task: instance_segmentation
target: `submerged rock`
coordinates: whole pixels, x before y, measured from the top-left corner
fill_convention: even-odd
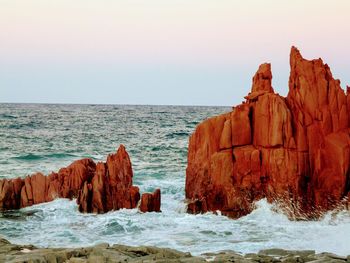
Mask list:
[[[7,179],[0,180],[0,210],[17,209],[54,200],[56,198],[66,198],[70,199],[77,198],[77,203],[79,207],[79,211],[89,213],[102,213],[123,208],[131,209],[136,207],[140,199],[139,187],[132,185],[132,181],[133,173],[130,158],[123,145],[121,145],[116,153],[108,155],[106,163],[100,162],[95,164],[92,159],[84,159],[76,161],[67,167],[60,169],[56,174],[54,172],[47,176],[39,173],[29,176],[23,179],[19,178],[9,180]],[[156,204],[160,212],[160,191],[159,193],[159,202]],[[147,212],[147,205],[142,211]],[[154,207],[149,207],[154,211]]]
[[[323,212],[333,209],[342,204],[350,193],[350,90],[348,86],[347,96],[340,86],[340,81],[334,79],[328,66],[320,59],[310,61],[303,58],[296,48],[292,47],[290,57],[289,95],[285,98],[275,93],[271,85],[272,76],[270,64],[262,64],[254,76],[251,92],[245,97],[246,101],[234,108],[232,112],[211,118],[199,124],[189,140],[188,165],[186,172],[186,197],[189,201],[188,212],[195,213],[220,210],[224,214],[233,217],[238,217],[251,213],[255,201],[266,197],[269,202],[277,201],[291,218],[318,218]]]

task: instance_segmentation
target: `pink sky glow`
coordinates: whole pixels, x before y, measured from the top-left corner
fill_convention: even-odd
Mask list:
[[[344,87],[350,84],[350,0],[327,1],[323,0],[293,1],[269,0],[228,1],[188,0],[123,0],[105,0],[101,1],[83,0],[0,0],[0,70],[5,69],[5,73],[0,74],[0,90],[4,88],[9,101],[13,99],[11,80],[1,83],[1,77],[6,80],[8,73],[21,75],[21,71],[26,67],[49,68],[58,66],[79,68],[88,66],[100,68],[107,67],[138,69],[148,67],[163,68],[184,68],[189,71],[231,70],[232,82],[226,84],[233,87],[239,84],[238,102],[250,86],[250,80],[259,64],[271,61],[276,82],[277,88],[284,95],[287,91],[288,61],[291,44],[297,46],[306,58],[316,58],[321,57],[330,65],[335,77],[340,78]],[[225,98],[211,103],[225,105],[236,100],[235,94],[231,94],[230,100]],[[145,101],[114,101],[118,103],[154,103],[146,98]],[[204,87],[209,95],[221,88],[214,86]],[[201,104],[207,101],[203,98],[193,103]],[[29,81],[29,88],[38,83]],[[155,95],[157,90],[152,91],[151,87],[150,96]],[[182,104],[180,100],[168,103]],[[242,75],[246,75],[244,79],[238,80]],[[202,87],[191,87],[196,90]]]

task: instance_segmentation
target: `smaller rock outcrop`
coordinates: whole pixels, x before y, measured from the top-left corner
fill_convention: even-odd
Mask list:
[[[101,162],[97,163],[94,175],[89,181],[85,181],[78,195],[77,202],[79,205],[79,210],[82,212],[104,213],[113,210],[117,210],[123,208],[135,208],[140,198],[139,189],[138,187],[132,185],[132,179],[133,175],[130,158],[126,151],[124,146],[121,146],[118,150],[116,154],[112,154],[107,157],[107,162],[105,163]]]
[[[33,205],[51,201],[57,198],[66,198],[70,199],[77,198],[77,202],[80,212],[89,213],[105,213],[109,211],[125,208],[129,209],[137,207],[140,197],[139,188],[132,185],[133,172],[130,158],[124,146],[122,144],[116,153],[108,155],[106,163],[100,162],[96,164],[93,160],[88,158],[76,161],[67,167],[60,169],[57,173],[53,172],[47,176],[40,173],[36,173],[23,179],[21,178],[0,180],[0,210],[17,209]],[[151,197],[147,199],[149,204],[143,206],[142,212],[147,212],[148,207],[153,211],[160,211],[160,192],[155,192]]]
[[[161,193],[160,189],[156,189],[153,193],[143,193],[141,198],[141,202],[139,208],[140,211],[143,212],[161,212],[160,208],[161,202]]]

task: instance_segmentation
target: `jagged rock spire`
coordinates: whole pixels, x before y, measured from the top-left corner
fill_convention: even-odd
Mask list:
[[[254,92],[259,92],[263,91],[267,92],[271,92],[273,93],[274,91],[271,84],[272,80],[271,64],[269,63],[264,63],[259,66],[258,70],[254,76],[253,78],[253,82],[251,90],[252,94]]]

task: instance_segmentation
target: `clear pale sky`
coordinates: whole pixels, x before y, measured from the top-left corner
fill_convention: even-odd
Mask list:
[[[327,1],[323,0],[252,0],[240,1],[230,0],[39,0],[0,0],[0,102],[88,103],[137,104],[217,105],[232,105],[241,102],[251,88],[251,79],[260,63],[272,62],[274,90],[285,96],[288,90],[289,54],[291,45],[297,46],[308,59],[321,57],[329,64],[335,77],[340,79],[343,88],[350,84],[350,0]]]

